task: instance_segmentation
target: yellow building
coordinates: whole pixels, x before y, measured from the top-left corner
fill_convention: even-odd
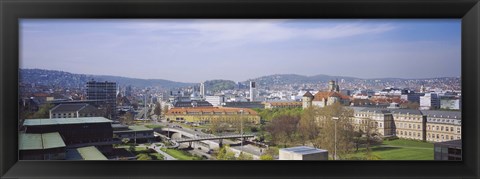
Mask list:
[[[238,120],[242,119],[246,122],[259,123],[260,121],[260,117],[257,112],[251,109],[245,108],[235,108],[213,107],[189,107],[187,108],[173,108],[168,111],[166,115],[167,120],[179,121],[194,122],[200,122],[207,123],[213,120],[229,121],[234,120]]]
[[[427,115],[427,121],[426,126],[427,124],[426,130],[427,136],[426,140],[433,142],[441,142],[461,139],[461,111],[424,111],[424,114]]]
[[[400,138],[419,140],[425,141],[426,139],[426,133],[425,129],[426,125],[426,116],[420,110],[406,109],[395,109],[391,110],[393,117],[395,125],[396,131],[396,136]]]

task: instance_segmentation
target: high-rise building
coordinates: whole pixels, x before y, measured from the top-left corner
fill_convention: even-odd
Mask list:
[[[106,111],[106,117],[112,120],[116,120],[116,96],[117,84],[114,82],[109,82],[107,81],[103,82],[99,82],[95,81],[91,81],[87,82],[87,99],[90,100],[99,100],[95,104],[102,107],[107,110]]]
[[[202,83],[200,83],[200,95],[203,100],[205,97],[205,85],[202,81]]]
[[[255,95],[256,91],[256,82],[252,81],[250,81],[250,98],[249,98],[251,102],[255,101],[256,93]]]

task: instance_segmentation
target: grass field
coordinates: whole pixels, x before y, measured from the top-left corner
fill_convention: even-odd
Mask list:
[[[161,150],[167,153],[173,157],[179,160],[201,160],[201,158],[199,157],[193,156],[189,153],[184,151],[174,149],[170,149],[162,148]]]
[[[389,141],[384,141],[381,146],[376,146],[372,147],[372,153],[377,156],[381,160],[434,160],[434,154],[433,145],[432,143],[416,141],[400,139]],[[365,148],[361,148],[359,151],[347,157],[351,159],[365,158]]]

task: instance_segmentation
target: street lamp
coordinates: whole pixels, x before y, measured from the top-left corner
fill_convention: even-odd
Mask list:
[[[331,118],[335,121],[334,126],[335,126],[334,129],[334,160],[337,160],[337,122],[339,118],[337,117],[333,117]]]
[[[243,110],[244,109],[240,110],[241,117],[240,121],[241,119],[241,154],[243,151]]]

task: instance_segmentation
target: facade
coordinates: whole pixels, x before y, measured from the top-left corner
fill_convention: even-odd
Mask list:
[[[176,107],[213,107],[213,105],[207,101],[201,101],[193,100],[189,102],[186,102],[180,101],[174,102],[173,106]]]
[[[106,81],[104,82],[91,81],[87,82],[87,99],[90,100],[95,100],[99,101],[95,105],[101,106],[106,109],[106,117],[113,120],[116,120],[116,96],[117,84],[114,82],[110,82]]]
[[[154,137],[154,130],[152,129],[141,126],[128,126],[117,124],[112,124],[114,138],[116,138],[120,139],[127,138],[131,140],[129,141],[140,142],[148,142],[153,141]]]
[[[289,101],[285,102],[265,102],[265,109],[269,109],[282,108],[293,108],[302,107],[302,102],[291,101],[287,102]]]
[[[64,118],[42,119],[26,119],[23,124],[24,130],[23,132],[27,134],[38,134],[58,132],[68,148],[84,147],[89,146],[95,146],[104,152],[108,152],[112,150],[112,144],[119,143],[121,141],[113,139],[113,132],[111,124],[112,121],[102,117],[84,117],[82,118]]]
[[[265,104],[264,104],[261,102],[225,102],[225,106],[224,104],[223,107],[240,108],[265,108]]]
[[[427,93],[423,96],[420,96],[420,108],[421,110],[438,109],[440,106],[440,102],[437,94],[435,93]]]
[[[457,160],[462,160],[462,141],[460,140],[455,140],[451,141],[434,143],[434,160],[454,160],[459,161]]]
[[[200,83],[200,95],[202,99],[205,99],[206,94],[205,96],[206,93],[205,88],[205,84],[204,83]]]
[[[376,108],[357,108],[357,110],[354,110],[353,124],[355,129],[358,130],[366,131],[368,127],[372,127],[376,129],[376,133],[386,137],[395,135],[395,125],[392,114],[389,110]]]
[[[225,104],[225,96],[205,96],[205,101],[209,102],[211,105],[216,106],[221,106],[224,102]]]
[[[252,81],[250,81],[250,94],[249,92],[250,97],[249,95],[250,102],[254,102],[256,97],[256,91],[257,93],[256,88],[256,82]]]
[[[333,80],[329,82],[329,84],[328,91],[320,92],[316,93],[315,95],[311,95],[309,92],[305,93],[302,99],[303,101],[302,107],[305,109],[309,106],[314,106],[323,107],[334,104],[334,103],[338,102],[344,105],[349,105],[351,100],[352,99],[348,96],[339,92],[339,87],[337,83]]]
[[[52,108],[49,112],[50,119],[53,118],[70,118],[89,117],[99,117],[104,116],[104,112],[93,106],[86,103],[80,103],[76,104],[74,103],[72,104],[60,104]]]
[[[348,107],[354,110],[353,123],[356,130],[361,129],[366,127],[366,123],[370,122],[377,129],[377,133],[384,137],[393,136],[405,139],[419,140],[433,142],[440,142],[461,139],[461,112],[459,111],[420,110],[406,109],[388,109],[361,107]]]
[[[460,110],[461,108],[461,98],[459,97],[442,96],[440,99],[440,107],[441,109],[454,110]]]
[[[461,139],[461,111],[443,111],[425,110],[421,112],[427,115],[427,126],[426,130],[427,136],[426,140],[432,142],[441,142],[453,140]]]
[[[420,110],[408,109],[392,109],[391,112],[393,117],[395,129],[395,133],[397,137],[407,139],[421,140],[424,141],[426,140],[426,117]]]
[[[299,146],[297,147],[285,148],[279,149],[279,160],[328,160],[328,152],[327,150],[319,149],[312,147],[303,146]]]
[[[423,93],[406,93],[401,95],[401,99],[411,102],[420,104],[420,97],[426,95]]]
[[[232,120],[242,120],[258,124],[260,121],[260,116],[254,110],[246,108],[235,108],[213,107],[198,107],[196,108],[173,108],[168,111],[166,115],[167,120],[181,121],[194,122],[198,122],[207,123],[213,120],[227,121]]]

